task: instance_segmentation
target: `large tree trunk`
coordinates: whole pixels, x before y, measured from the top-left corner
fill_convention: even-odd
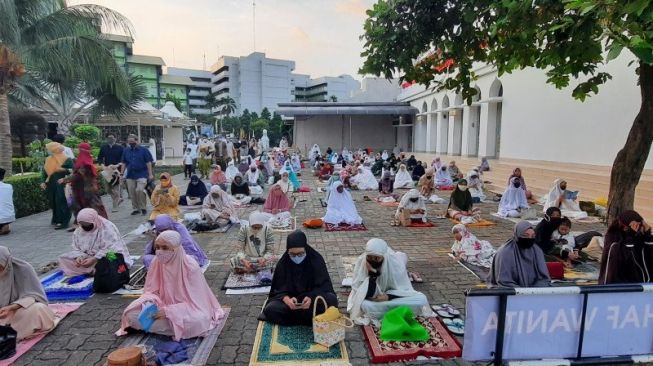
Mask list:
[[[621,212],[634,209],[635,192],[650,151],[653,140],[653,66],[640,63],[639,73],[640,73],[639,81],[642,101],[640,110],[632,125],[624,147],[618,153],[613,164],[611,175],[609,197],[608,220],[610,224]]]
[[[7,171],[7,176],[12,175],[12,146],[10,126],[10,121],[8,105],[8,95],[0,92],[0,167]]]

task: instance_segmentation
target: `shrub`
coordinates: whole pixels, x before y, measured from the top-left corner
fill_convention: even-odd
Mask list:
[[[40,172],[40,167],[36,159],[29,157],[25,157],[23,158],[12,158],[12,171],[16,174],[26,172],[24,173],[31,172]]]
[[[34,173],[35,174],[17,175],[9,177],[4,180],[5,183],[12,185],[14,192],[14,206],[17,219],[18,218],[45,211],[49,209],[48,202],[44,192],[40,187],[41,182],[41,178],[40,174]]]
[[[85,141],[90,143],[94,143],[98,141],[100,137],[100,133],[101,133],[99,128],[95,126],[87,124],[80,124],[74,127],[74,135],[80,139],[80,140]]]
[[[64,143],[66,147],[67,146],[76,151],[78,146],[82,141],[83,140],[78,137],[74,136],[70,136],[66,138]]]

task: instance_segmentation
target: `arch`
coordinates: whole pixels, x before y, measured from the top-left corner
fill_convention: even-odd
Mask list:
[[[426,113],[428,111],[427,108],[427,104],[425,100],[422,105],[421,111],[422,113]]]
[[[477,86],[475,86],[474,89],[476,89],[477,93],[472,97],[472,101],[475,102],[477,102],[481,100],[482,98],[482,94],[481,89]]]
[[[454,102],[454,106],[459,106],[463,105],[464,101],[462,95],[463,94],[457,94],[455,97]]]
[[[442,109],[444,109],[449,108],[450,104],[449,98],[446,94],[443,98],[442,105]]]
[[[438,104],[436,99],[434,97],[431,103],[431,107],[430,111],[433,112],[437,110],[438,108]]]
[[[491,85],[489,91],[489,97],[502,97],[503,95],[503,87],[501,82],[499,79],[495,79]]]

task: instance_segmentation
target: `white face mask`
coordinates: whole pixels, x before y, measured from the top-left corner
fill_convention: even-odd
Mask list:
[[[467,191],[468,187],[465,185],[458,185],[459,190],[464,191],[462,192]]]

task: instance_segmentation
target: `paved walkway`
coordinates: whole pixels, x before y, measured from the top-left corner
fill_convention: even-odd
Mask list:
[[[452,243],[451,224],[446,220],[437,221],[436,227],[425,229],[396,228],[388,225],[395,208],[382,207],[374,202],[363,201],[363,195],[376,196],[371,192],[352,192],[359,210],[369,231],[327,233],[322,229],[306,231],[310,244],[325,257],[339,300],[341,311],[346,311],[346,291],[339,285],[343,277],[342,256],[359,256],[369,238],[382,237],[394,248],[409,254],[409,269],[419,271],[424,279],[424,284],[415,284],[416,289],[425,293],[431,303],[446,302],[464,310],[464,291],[481,283],[476,278],[447,256]],[[111,295],[95,295],[83,306],[64,320],[55,330],[18,361],[15,365],[103,365],[108,354],[123,341],[112,335],[119,327],[120,314],[130,300]],[[221,304],[232,308],[231,314],[209,360],[208,365],[247,365],[251,355],[257,323],[256,319],[266,295],[228,296],[220,289],[229,273],[226,259],[237,252],[236,236],[238,231],[236,226],[224,234],[198,234],[194,236],[213,262],[205,275]],[[0,240],[10,246],[17,255],[37,265],[55,260],[57,255],[69,249],[70,233],[56,232],[49,227],[49,217],[47,213],[20,219],[11,235]],[[316,192],[317,183],[311,178],[304,178],[312,192],[304,195],[294,210],[299,222],[308,217],[320,217],[325,213],[318,199],[325,194]],[[347,333],[346,341],[351,363],[355,365],[368,365],[370,359],[361,329],[357,327]],[[474,230],[479,239],[489,240],[497,247],[512,235],[513,223],[491,217],[498,224],[494,227]],[[132,230],[144,221],[141,216],[129,216],[130,209],[127,204],[119,213],[112,216],[123,233]],[[417,361],[397,364],[436,364],[451,365],[466,364],[461,360]],[[128,245],[133,254],[141,254],[146,238],[138,237]],[[496,212],[497,203],[480,204],[483,213]],[[429,214],[444,212],[446,205],[428,205]],[[285,247],[285,234],[277,234],[279,254]],[[573,230],[604,229],[600,226],[576,225]],[[246,218],[248,212],[242,212],[241,218]],[[185,182],[180,188],[185,191]]]

